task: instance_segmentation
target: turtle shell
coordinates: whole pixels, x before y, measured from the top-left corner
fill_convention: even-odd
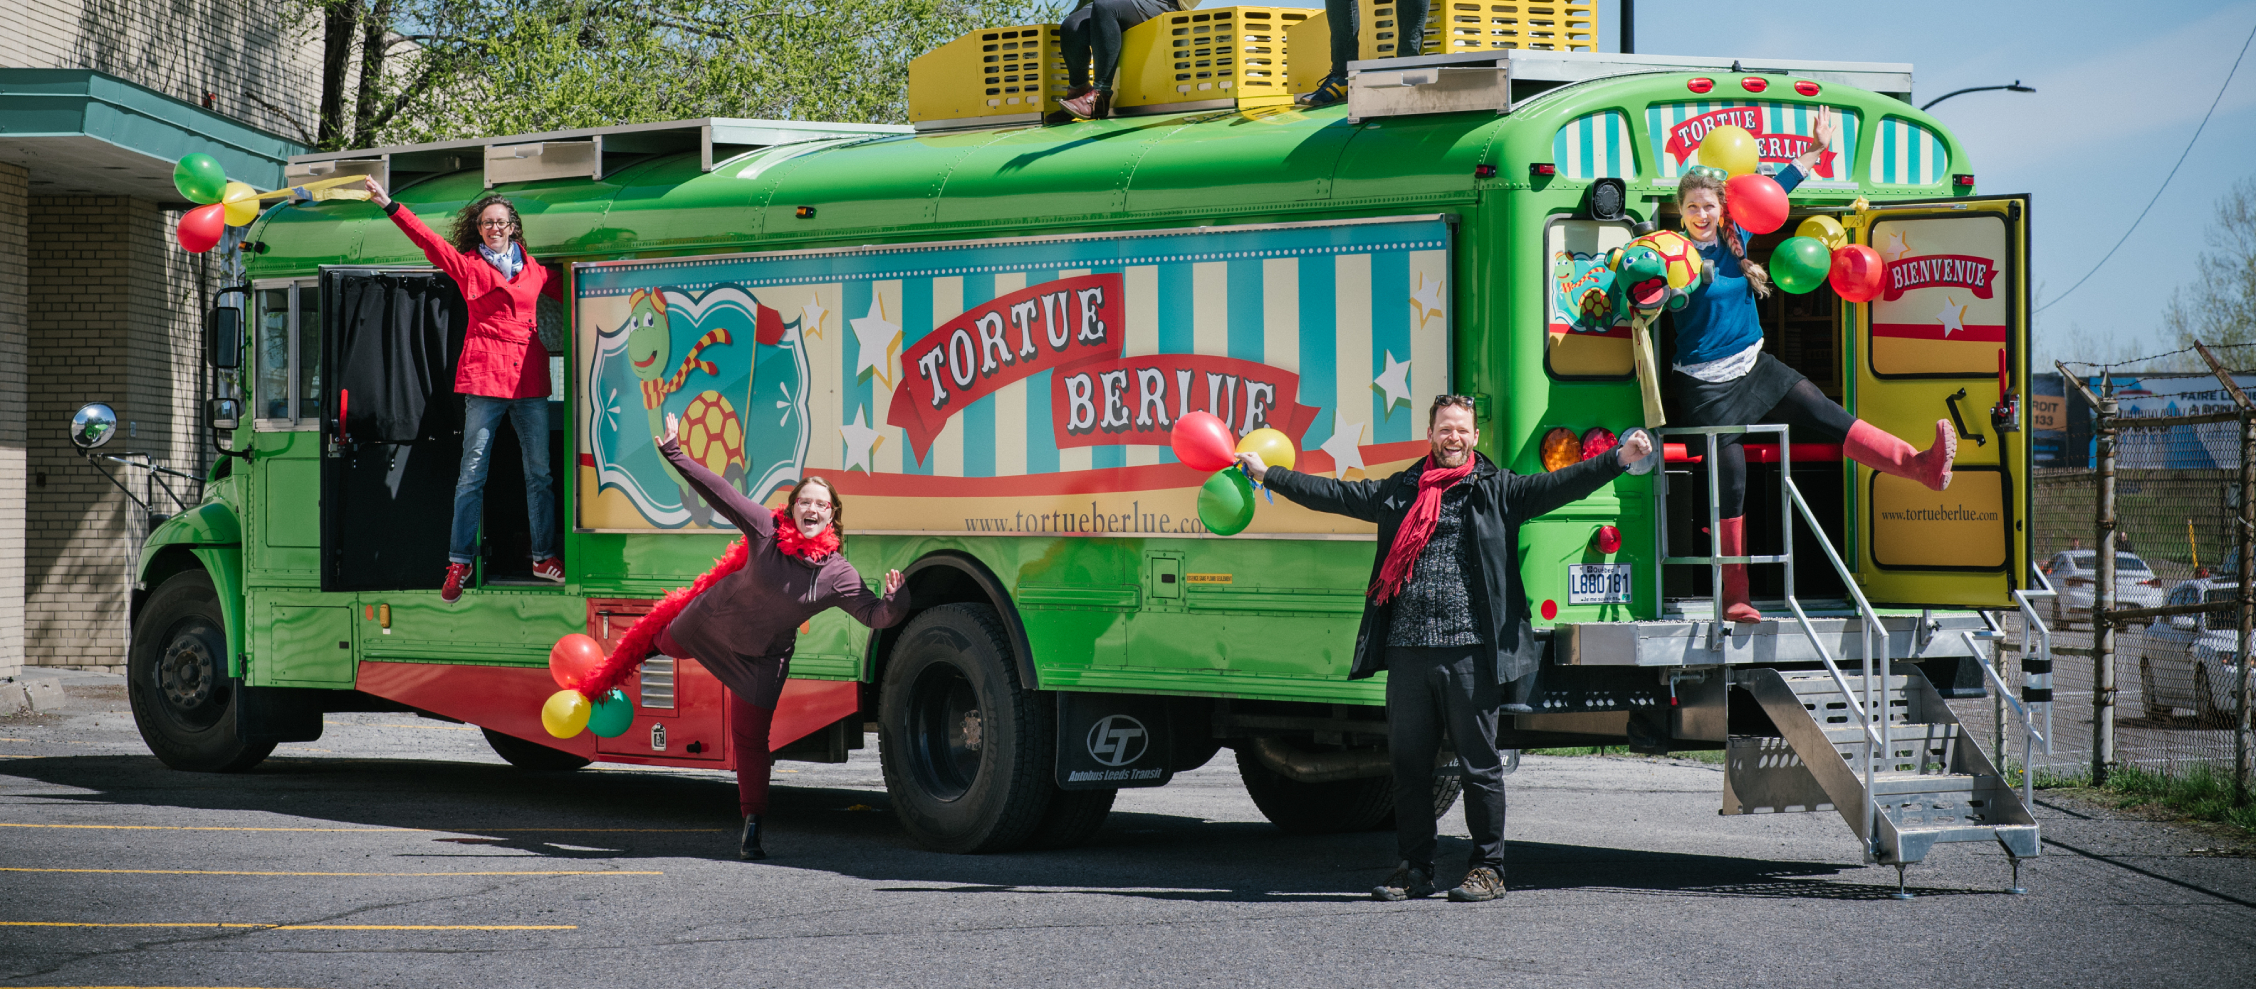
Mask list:
[[[683,417],[680,429],[680,442],[684,452],[716,474],[726,474],[730,465],[743,466],[747,463],[744,448],[744,431],[732,404],[717,391],[705,390],[692,399]]]

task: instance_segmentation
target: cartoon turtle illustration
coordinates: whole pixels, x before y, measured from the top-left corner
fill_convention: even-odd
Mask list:
[[[717,391],[705,390],[692,399],[680,424],[680,444],[688,456],[735,484],[744,476],[747,462],[744,443],[745,433],[736,411],[728,399]]]
[[[733,338],[725,327],[712,330],[698,339],[668,377],[664,376],[671,350],[671,332],[665,296],[658,291],[638,290],[630,294],[626,357],[637,379],[654,441],[663,436],[665,398],[683,388],[693,370],[712,376],[718,375],[718,366],[700,356],[707,347],[729,344]],[[681,493],[681,502],[697,525],[710,525],[712,508],[703,502],[670,465],[663,465],[665,474]],[[726,413],[733,419],[733,408]]]

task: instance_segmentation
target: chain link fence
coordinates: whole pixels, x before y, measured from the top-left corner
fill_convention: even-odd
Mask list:
[[[2174,776],[2208,769],[2229,777],[2246,772],[2251,728],[2243,713],[2240,568],[2244,426],[2240,408],[2191,414],[2112,416],[2115,398],[2099,398],[2099,455],[2092,469],[2041,469],[2033,476],[2032,551],[2059,595],[2036,603],[2040,616],[2053,630],[2051,752],[2038,749],[2028,761],[2041,776],[2075,777],[2126,764]],[[2021,726],[1998,698],[1954,704],[1965,723],[2017,767],[2022,761]],[[2107,613],[2134,612],[2115,624],[2111,651],[2093,624],[2094,599],[2106,584],[2098,547],[2109,519],[2115,532],[2114,599]],[[2024,621],[2011,615],[2000,672],[2019,690],[2025,679],[2018,653]],[[2177,609],[2158,615],[2136,613],[2147,609]]]

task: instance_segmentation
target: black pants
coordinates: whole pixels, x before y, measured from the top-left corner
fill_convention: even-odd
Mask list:
[[[1358,3],[1354,0],[1326,0],[1325,9],[1331,32],[1332,77],[1344,81],[1347,75],[1347,62],[1360,59],[1359,35],[1368,27],[1358,24]],[[1395,51],[1397,57],[1421,55],[1423,32],[1431,0],[1396,0],[1394,30],[1397,44]]]
[[[1394,796],[1399,858],[1432,876],[1437,834],[1432,780],[1445,731],[1461,765],[1465,816],[1474,846],[1467,869],[1486,865],[1502,870],[1506,813],[1502,757],[1495,740],[1505,691],[1483,654],[1488,646],[1430,648],[1388,647],[1386,701],[1395,789]]]
[[[1801,435],[1838,443],[1845,440],[1856,418],[1826,396],[1806,378],[1799,382],[1767,413],[1753,424],[1786,424]],[[1734,434],[1718,438],[1718,461],[1719,519],[1737,518],[1744,514],[1747,474],[1745,454],[1742,444],[1747,434]],[[1704,451],[1697,446],[1699,437],[1694,436],[1688,451],[1698,456]]]
[[[1077,87],[1091,84],[1090,64],[1093,56],[1095,87],[1108,91],[1112,88],[1122,48],[1122,32],[1159,14],[1180,9],[1174,0],[1095,0],[1067,14],[1061,24],[1061,43],[1067,65],[1069,84]]]

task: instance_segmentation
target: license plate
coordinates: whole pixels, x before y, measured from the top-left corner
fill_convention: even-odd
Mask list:
[[[1568,603],[1572,605],[1622,603],[1630,603],[1632,599],[1633,579],[1633,563],[1570,565]]]

